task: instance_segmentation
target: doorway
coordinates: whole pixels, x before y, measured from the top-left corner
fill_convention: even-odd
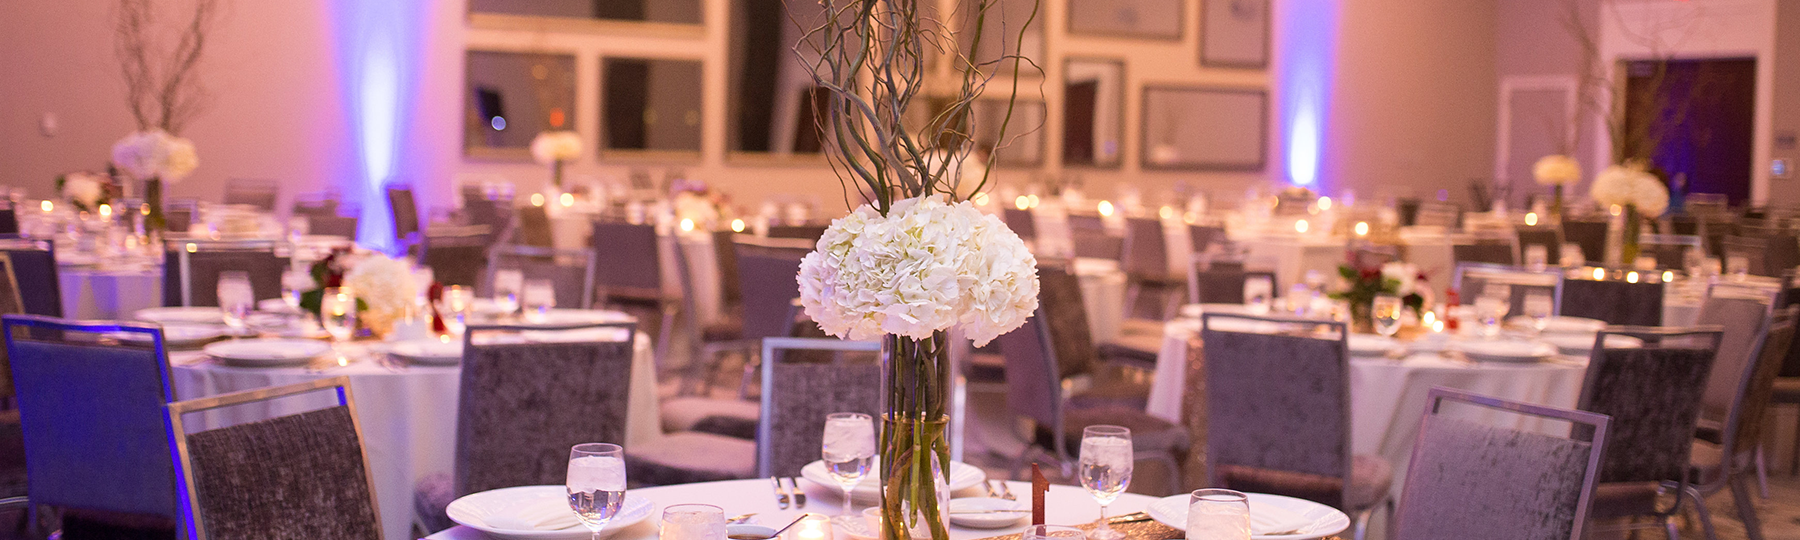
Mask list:
[[[1626,62],[1625,125],[1622,157],[1646,158],[1663,172],[1671,187],[1671,210],[1688,194],[1703,193],[1724,195],[1732,205],[1744,205],[1750,201],[1753,165],[1756,64],[1755,58],[1726,58]]]

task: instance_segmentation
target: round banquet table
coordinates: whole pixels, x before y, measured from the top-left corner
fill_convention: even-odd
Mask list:
[[[1350,358],[1351,435],[1353,452],[1384,457],[1394,468],[1393,494],[1398,498],[1416,436],[1424,414],[1429,390],[1436,385],[1519,402],[1568,409],[1577,406],[1586,368],[1586,358],[1560,356],[1551,361],[1535,363],[1468,362],[1443,358],[1431,353],[1421,353],[1397,361],[1384,358]],[[1200,333],[1198,320],[1178,319],[1165,324],[1165,339],[1157,360],[1146,413],[1179,423],[1187,369],[1188,343]],[[1473,421],[1535,431],[1551,429],[1550,424],[1497,412],[1457,414]]]
[[[58,281],[64,317],[81,320],[123,320],[131,318],[136,311],[162,305],[163,276],[160,265],[146,268],[128,268],[110,269],[87,266],[73,266],[66,265],[58,267]]]
[[[814,484],[810,480],[801,484],[807,495],[807,508],[778,509],[771,482],[767,479],[750,479],[631,489],[629,495],[646,497],[656,505],[649,519],[606,536],[613,540],[653,540],[657,538],[661,509],[671,504],[698,503],[720,506],[727,517],[755,512],[754,523],[779,528],[805,512],[835,516],[840,513],[842,499],[840,487]],[[1073,526],[1092,522],[1099,517],[1099,507],[1085,490],[1076,486],[1051,485],[1046,497],[1046,516],[1048,524]],[[1108,508],[1108,516],[1116,516],[1142,511],[1157,498],[1127,493],[1121,495]],[[967,540],[1016,533],[1023,529],[1023,519],[1020,526],[1000,529],[972,529],[949,526],[950,540]],[[473,528],[457,526],[429,536],[426,540],[489,540],[488,536]],[[1008,488],[1022,500],[1028,500],[1030,483],[1009,480]],[[982,496],[981,489],[977,487],[952,494],[957,497]],[[840,540],[850,540],[850,535],[840,533],[833,536]]]
[[[413,495],[416,483],[431,473],[449,473],[453,466],[460,373],[458,366],[414,365],[391,369],[365,357],[344,367],[315,372],[305,367],[234,367],[220,364],[196,350],[170,352],[171,376],[179,400],[194,399],[218,394],[295,383],[340,375],[348,376],[378,501],[385,538],[409,538],[414,515]],[[636,334],[625,444],[645,443],[661,436],[651,340],[643,333]],[[200,413],[190,432],[276,417],[335,405],[335,397],[326,392],[269,402],[262,402]]]

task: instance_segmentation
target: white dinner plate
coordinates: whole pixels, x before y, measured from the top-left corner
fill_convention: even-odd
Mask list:
[[[1546,325],[1542,334],[1584,334],[1590,337],[1606,327],[1606,322],[1588,318],[1561,316],[1554,316],[1546,319]],[[1516,316],[1506,320],[1509,326],[1522,329],[1533,327],[1531,318],[1523,316]]]
[[[1586,356],[1591,352],[1596,340],[1596,334],[1546,334],[1540,339],[1555,346],[1564,354]],[[1620,335],[1608,335],[1606,346],[1610,348],[1635,348],[1642,347],[1644,343],[1642,339],[1630,336]]]
[[[271,298],[257,301],[256,305],[256,309],[263,312],[285,314],[294,314],[299,313],[299,310],[288,306],[284,298]]]
[[[1351,356],[1366,357],[1379,357],[1384,356],[1399,345],[1397,341],[1390,337],[1373,334],[1350,334],[1347,339],[1347,346]]]
[[[411,340],[395,343],[389,350],[390,354],[413,363],[453,365],[461,361],[463,354],[463,341],[454,339],[447,342],[435,339],[425,339],[423,340]]]
[[[986,474],[981,469],[959,461],[952,461],[950,466],[948,486],[952,493],[973,487],[982,483],[986,478]],[[801,476],[806,479],[828,489],[833,493],[842,493],[842,486],[831,478],[822,461],[813,461],[802,468]],[[879,462],[869,473],[852,491],[853,499],[858,502],[873,501],[879,497]]]
[[[552,309],[541,315],[521,316],[519,321],[510,324],[515,324],[523,326],[556,326],[599,323],[629,322],[634,320],[630,315],[623,312],[603,310],[565,309]]]
[[[1304,540],[1322,538],[1342,532],[1352,525],[1349,517],[1342,512],[1328,506],[1307,500],[1277,495],[1247,493],[1253,525],[1252,540]],[[1185,531],[1190,494],[1183,494],[1163,498],[1151,503],[1145,511],[1158,522],[1173,528]],[[1253,534],[1259,532],[1281,532],[1267,530],[1265,525],[1257,524],[1260,508],[1262,515],[1277,513],[1298,517],[1300,525],[1293,525],[1298,531],[1291,534],[1270,535],[1266,534]]]
[[[489,525],[488,519],[507,516],[511,514],[560,505],[564,509],[568,508],[568,492],[566,486],[552,485],[503,488],[471,494],[457,499],[446,507],[447,516],[456,523],[479,530],[491,537],[506,540],[586,540],[590,538],[590,531],[578,522],[572,527],[555,530],[537,530],[500,528]],[[654,504],[647,499],[628,492],[620,511],[600,533],[604,536],[646,520],[654,513]]]
[[[1490,340],[1469,339],[1455,341],[1451,343],[1451,348],[1462,353],[1471,360],[1501,362],[1537,362],[1553,356],[1559,351],[1556,346],[1542,341]]]
[[[994,529],[1010,527],[1031,516],[1029,504],[1020,501],[986,497],[952,498],[948,503],[949,520],[952,524],[963,527],[979,529]],[[1014,512],[973,513],[994,511],[1018,511]]]
[[[195,345],[224,336],[226,329],[222,327],[213,325],[186,323],[161,323],[165,344],[169,347],[182,347]],[[148,334],[137,332],[115,332],[106,335],[123,342],[136,343],[149,343],[151,340]]]
[[[305,363],[329,352],[331,348],[329,344],[321,341],[277,338],[253,339],[232,340],[217,342],[207,345],[203,350],[206,354],[226,364],[250,367],[261,367],[284,366]]]
[[[224,324],[223,313],[219,307],[197,307],[159,307],[142,309],[135,312],[133,317],[139,320],[161,323],[187,323],[210,324]]]

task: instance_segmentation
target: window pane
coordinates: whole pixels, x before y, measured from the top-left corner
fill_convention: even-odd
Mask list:
[[[602,67],[604,84],[602,96],[603,149],[617,149],[680,151],[700,151],[702,98],[701,62],[677,60],[611,58],[603,61]]]
[[[465,148],[526,148],[539,132],[554,129],[573,129],[572,116],[575,84],[574,57],[565,55],[469,51],[467,57],[465,100]]]
[[[700,0],[470,0],[470,11],[474,13],[486,13],[531,16],[694,24],[701,24],[701,11]]]

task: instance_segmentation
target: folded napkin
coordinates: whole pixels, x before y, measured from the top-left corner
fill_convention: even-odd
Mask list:
[[[1250,508],[1251,528],[1252,534],[1257,536],[1289,532],[1306,526],[1312,522],[1302,515],[1284,508],[1270,504],[1259,504],[1253,500],[1249,504]]]
[[[522,502],[488,516],[482,520],[489,526],[498,529],[519,530],[562,530],[580,525],[580,520],[570,507],[566,499],[555,497],[544,497]]]

